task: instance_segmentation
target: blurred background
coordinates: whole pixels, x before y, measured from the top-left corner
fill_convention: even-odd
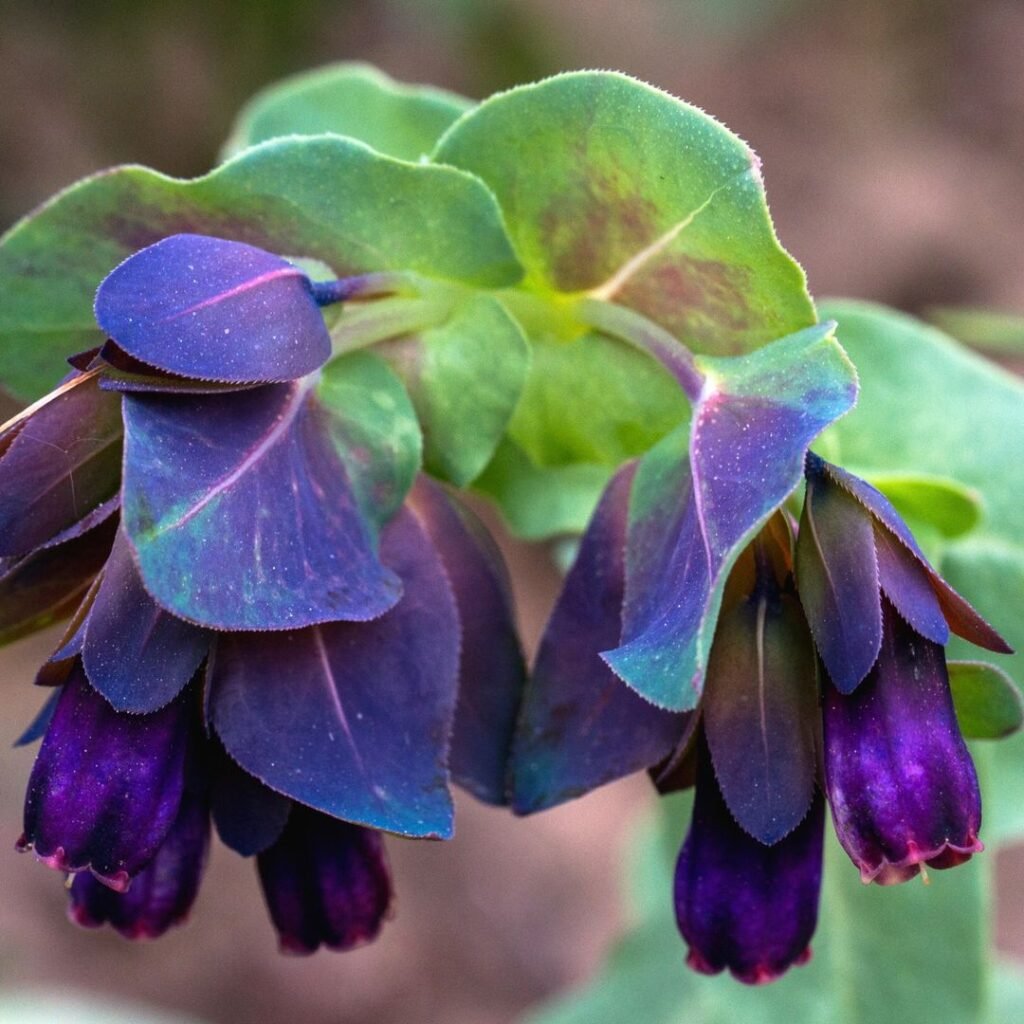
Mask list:
[[[593,66],[627,71],[707,109],[746,139],[762,157],[768,194],[780,239],[807,268],[813,292],[875,299],[921,315],[937,305],[974,306],[1024,314],[1024,58],[1024,5],[1017,0],[427,0],[247,0],[89,3],[0,0],[0,230],[75,178],[115,163],[138,161],[179,177],[200,174],[212,165],[236,110],[254,90],[286,74],[338,59],[369,60],[399,79],[441,85],[474,97],[562,70]],[[643,778],[633,778],[526,822],[462,799],[457,838],[449,844],[390,842],[398,892],[397,915],[376,945],[350,954],[282,959],[263,911],[253,866],[217,849],[191,924],[153,945],[130,945],[111,933],[84,934],[65,922],[60,877],[13,853],[0,855],[0,986],[74,989],[135,1001],[217,1024],[434,1024],[504,1024],[546,997],[588,977],[624,923],[618,876],[624,841],[650,800]],[[4,714],[0,723],[0,846],[13,845],[32,752],[7,748],[40,702],[27,681],[54,641],[45,634],[3,652]],[[509,543],[525,636],[534,645],[559,581],[544,552]],[[1001,855],[998,942],[1005,951],[1024,956],[1024,854]]]

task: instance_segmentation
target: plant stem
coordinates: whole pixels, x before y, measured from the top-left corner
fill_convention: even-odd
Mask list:
[[[418,290],[413,276],[403,272],[375,272],[330,281],[312,282],[312,293],[315,301],[321,306],[357,299],[377,298],[390,295],[414,293]]]
[[[610,302],[588,298],[580,301],[577,307],[577,315],[584,323],[625,342],[654,358],[673,375],[691,402],[696,402],[702,393],[705,378],[696,365],[693,355],[686,346],[666,330],[635,311]]]
[[[425,329],[443,323],[451,313],[451,303],[436,297],[425,298],[396,297],[348,308],[331,328],[330,333],[335,356],[367,347],[376,343]]]

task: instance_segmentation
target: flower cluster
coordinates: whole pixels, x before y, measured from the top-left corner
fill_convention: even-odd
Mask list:
[[[528,690],[514,751],[514,809],[524,813],[547,807],[630,771],[648,767],[662,793],[695,786],[692,822],[675,867],[675,911],[693,969],[709,974],[728,969],[744,983],[765,983],[807,959],[818,916],[826,800],[839,841],[867,882],[897,884],[930,868],[953,868],[980,850],[981,801],[975,768],[958,726],[943,651],[951,632],[992,651],[1008,653],[1006,642],[935,572],[891,502],[867,483],[808,452],[805,464],[805,497],[799,526],[779,509],[742,551],[727,577],[699,703],[693,711],[674,712],[657,707],[626,686],[601,655],[619,645],[628,581],[629,508],[636,467],[625,466],[604,493],[547,628]]]
[[[442,488],[418,473],[420,435],[408,397],[384,363],[367,354],[334,359],[320,305],[357,295],[366,279],[316,284],[290,262],[240,243],[180,234],[142,250],[113,271],[98,290],[95,316],[109,340],[100,348],[71,358],[73,371],[55,391],[10,423],[0,439],[0,639],[11,639],[71,614],[60,645],[37,676],[54,694],[23,740],[43,739],[29,782],[20,848],[70,876],[71,919],[87,927],[108,923],[126,937],[156,936],[185,918],[198,889],[213,821],[224,844],[256,862],[270,914],[285,950],[345,949],[376,936],[391,902],[391,884],[380,833],[443,839],[452,833],[451,778],[487,801],[504,802],[504,768],[524,673],[503,566],[479,523]]]

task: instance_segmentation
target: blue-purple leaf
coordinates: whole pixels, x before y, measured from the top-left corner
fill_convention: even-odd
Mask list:
[[[998,653],[1013,653],[1009,645],[977,612],[960,594],[943,579],[927,560],[906,524],[888,498],[870,484],[834,465],[826,464],[826,473],[838,484],[850,492],[875,518],[886,529],[910,552],[919,560],[925,569],[942,611],[951,630],[959,636],[976,645]]]
[[[96,375],[84,375],[67,380],[55,393],[54,397],[30,416],[12,436],[0,461],[0,557],[25,555],[70,529],[116,496],[120,477],[122,428],[119,398],[100,391]]]
[[[624,684],[601,659],[600,652],[618,643],[621,629],[627,508],[635,464],[628,464],[613,478],[595,512],[543,636],[525,696],[514,747],[512,766],[512,807],[519,813],[529,813],[551,807],[620,777],[651,766],[667,757],[684,732],[685,716],[658,709]]]
[[[853,368],[832,336],[834,324],[819,324],[737,359],[697,358],[707,381],[693,412],[692,423],[673,432],[640,461],[631,501],[622,644],[604,655],[617,674],[652,702],[673,710],[692,708],[699,697],[725,579],[740,550],[801,480],[807,446],[822,429],[852,406],[857,389]]]
[[[120,531],[107,561],[99,588],[88,616],[82,652],[83,664],[91,685],[119,711],[150,713],[169,703],[188,683],[207,654],[211,639],[205,631],[166,612],[149,597],[134,565],[127,539]]]
[[[181,618],[212,628],[252,630],[297,628],[322,622],[373,619],[394,605],[402,589],[396,576],[382,566],[376,554],[374,532],[358,505],[341,444],[330,429],[330,411],[313,396],[314,379],[212,396],[124,395],[126,445],[123,494],[125,530],[136,552],[143,582],[157,603]]]
[[[704,727],[721,793],[738,825],[761,843],[772,845],[791,832],[805,818],[815,790],[818,691],[814,647],[795,594],[761,573],[753,592],[720,616],[709,661],[702,708]]]
[[[224,750],[219,741],[214,746],[213,776],[211,795],[211,811],[221,840],[234,851],[246,857],[260,853],[277,841],[285,827],[292,807],[292,800],[266,786],[241,768]]]
[[[297,631],[218,636],[211,675],[210,711],[212,723],[230,755],[247,771],[275,790],[338,818],[410,836],[444,838],[451,835],[453,810],[447,786],[446,754],[456,698],[460,632],[455,604],[442,564],[412,513],[401,512],[382,534],[382,557],[404,582],[403,596],[394,609],[375,621],[364,623],[334,622]]]
[[[96,294],[95,315],[100,327],[129,355],[161,371],[202,380],[237,382],[276,382],[295,379],[316,370],[330,357],[330,339],[307,277],[297,266],[253,246],[201,235],[179,234],[162,240],[129,257],[105,278]]]
[[[49,694],[40,709],[29,724],[14,742],[13,747],[19,747],[31,745],[43,737],[51,721],[61,694],[61,690],[55,687]]]
[[[525,666],[515,627],[511,592],[507,572],[499,551],[483,525],[466,508],[456,505],[440,486],[421,476],[410,495],[410,504],[440,556],[456,599],[461,629],[461,646],[458,695],[449,762],[453,779],[481,799],[494,804],[507,803],[507,765],[525,678]]]
[[[842,693],[851,693],[867,675],[877,659],[882,641],[882,620],[879,572],[872,519],[866,509],[818,468],[809,468],[805,498],[796,548],[796,569],[801,603],[823,663],[836,686]],[[818,462],[811,458],[809,467]]]
[[[0,559],[0,644],[8,643],[71,615],[88,590],[93,579],[102,568],[117,530],[117,518],[110,518],[79,537],[20,559]]]

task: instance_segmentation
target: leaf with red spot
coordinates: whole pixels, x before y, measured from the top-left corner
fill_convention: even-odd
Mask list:
[[[698,359],[706,384],[688,425],[672,433],[640,462],[633,490],[627,548],[622,642],[603,656],[616,673],[650,701],[676,711],[694,707],[700,694],[725,580],[740,551],[801,481],[807,447],[822,429],[850,408],[857,392],[854,370],[832,335],[834,325],[824,324],[802,331],[747,356],[734,359]]]
[[[66,355],[102,344],[104,338],[94,322],[93,301],[99,283],[127,257],[174,234],[195,233],[233,240],[280,256],[319,260],[340,277],[379,271],[412,271],[473,286],[501,288],[515,283],[522,272],[511,250],[494,197],[478,179],[452,167],[409,163],[378,154],[359,142],[334,136],[278,139],[245,151],[199,179],[181,182],[141,167],[120,167],[71,186],[0,239],[0,382],[14,394],[28,399],[44,392],[58,380]]]

